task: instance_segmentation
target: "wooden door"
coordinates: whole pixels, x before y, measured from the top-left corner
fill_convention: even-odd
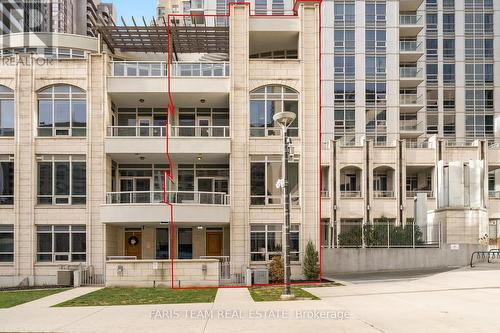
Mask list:
[[[125,255],[128,256],[134,256],[138,259],[142,259],[142,232],[125,232]]]
[[[223,233],[221,232],[207,232],[206,235],[206,256],[222,256],[223,254]]]

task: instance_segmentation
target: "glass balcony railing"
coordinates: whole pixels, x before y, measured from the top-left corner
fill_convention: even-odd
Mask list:
[[[127,61],[117,61],[111,63],[111,76],[116,77],[165,77],[169,74],[167,70],[168,64],[165,62],[149,62]],[[229,76],[229,63],[225,62],[208,63],[202,62],[179,62],[171,64],[171,77],[225,77]]]
[[[395,192],[393,191],[373,191],[373,196],[376,198],[394,198],[395,196]]]
[[[361,191],[341,191],[340,193],[340,197],[343,198],[361,198]]]
[[[403,131],[417,131],[422,129],[423,127],[423,123],[421,122],[417,122],[417,120],[400,120],[400,130]]]
[[[414,78],[423,78],[422,71],[422,69],[415,67],[400,67],[400,77],[403,78],[411,79]]]
[[[400,51],[403,52],[423,52],[423,46],[422,42],[416,41],[400,41]]]
[[[421,95],[411,94],[400,94],[400,104],[403,105],[421,105],[423,102],[422,96]]]
[[[230,204],[229,195],[222,192],[200,192],[178,191],[135,191],[131,192],[108,192],[106,198],[106,204],[158,204],[162,203],[181,204],[219,205],[226,206]]]
[[[170,136],[175,137],[230,137],[230,133],[229,126],[172,126],[170,129]],[[168,129],[164,126],[108,126],[107,137],[165,137]]]
[[[400,25],[422,25],[422,16],[420,15],[400,15]]]

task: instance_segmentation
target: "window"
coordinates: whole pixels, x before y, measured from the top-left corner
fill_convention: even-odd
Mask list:
[[[455,135],[455,127],[456,129],[455,122],[455,115],[453,114],[445,114],[443,117],[443,133],[445,137],[454,137]]]
[[[338,79],[342,79],[349,78],[354,79],[355,71],[355,57],[353,56],[335,56],[334,59],[334,66],[335,78]]]
[[[276,187],[276,183],[282,176],[282,156],[253,156],[251,163],[251,205],[274,205],[282,203],[282,190],[277,188]],[[290,192],[292,204],[299,204],[299,172],[298,163],[292,161],[289,165],[289,173],[288,173]]]
[[[426,42],[426,55],[427,59],[437,59],[438,49],[438,40],[436,39],[427,39]]]
[[[38,136],[86,136],[87,117],[86,106],[86,94],[84,90],[73,86],[65,85],[56,85],[43,90],[38,93]]]
[[[355,34],[354,30],[341,30],[335,29],[334,34],[334,50],[335,52],[344,53],[354,52],[355,48]]]
[[[4,86],[0,85],[0,137],[10,137],[14,136],[14,125],[15,121],[14,108],[15,110],[14,101],[14,91]]]
[[[192,228],[179,228],[178,231],[178,259],[192,259],[193,255],[193,245],[192,232]]]
[[[13,205],[14,197],[14,163],[12,162],[13,156],[7,155],[0,155],[0,205]]]
[[[427,25],[426,29],[427,33],[437,33],[438,21],[438,15],[436,14],[427,14],[426,17],[426,21]]]
[[[366,30],[366,40],[365,44],[367,53],[368,52],[384,52],[385,54],[386,46],[386,31],[385,29],[383,30]]]
[[[443,57],[446,59],[454,59],[455,57],[455,40],[453,39],[443,39]]]
[[[14,260],[14,229],[13,225],[0,225],[0,263],[13,262]]]
[[[282,86],[266,86],[252,91],[250,95],[250,135],[253,137],[263,137],[268,136],[281,135],[280,126],[274,122],[273,117],[275,114],[283,111],[296,113],[297,117],[288,130],[290,137],[298,136],[299,123],[298,102],[298,93],[292,89]]]
[[[39,225],[37,228],[37,262],[86,262],[86,227],[82,225]]]
[[[438,80],[438,65],[436,64],[428,64],[426,65],[427,83],[430,84],[437,84]]]
[[[444,111],[454,111],[455,109],[455,90],[446,89],[444,90],[443,91],[443,107]]]
[[[454,33],[455,29],[455,16],[454,14],[446,13],[444,14],[443,15],[443,33]]]
[[[444,84],[454,84],[455,82],[455,64],[443,64],[443,80]]]
[[[366,56],[366,77],[368,78],[372,78],[381,76],[385,77],[386,71],[386,57],[384,56]]]
[[[276,256],[282,256],[283,245],[282,243],[283,235],[282,237],[283,225],[281,224],[251,224],[250,239],[251,244],[250,253],[250,261],[269,261]],[[290,260],[295,262],[300,261],[299,242],[299,224],[292,224],[290,230]]]
[[[365,19],[367,24],[372,24],[378,22],[385,22],[386,18],[386,4],[383,2],[366,2],[366,10]]]
[[[355,19],[355,10],[354,3],[338,2],[336,2],[334,6],[334,19],[337,24],[337,22],[350,23],[354,23]]]
[[[472,64],[467,63],[465,66],[465,77],[466,85],[482,85],[493,84],[493,64],[476,63]]]
[[[156,231],[156,254],[155,258],[160,260],[163,259],[169,259],[169,229],[165,228],[157,228]]]
[[[349,104],[354,105],[355,101],[355,83],[353,82],[336,82],[334,85],[334,103],[336,106],[339,105]]]
[[[448,10],[454,10],[455,6],[455,0],[443,0],[443,9]]]
[[[334,114],[334,132],[336,140],[343,137],[348,136],[352,139],[354,139],[355,127],[355,109],[335,109]]]
[[[85,156],[73,155],[47,155],[38,157],[38,204],[43,205],[73,205],[86,203],[86,167]]]

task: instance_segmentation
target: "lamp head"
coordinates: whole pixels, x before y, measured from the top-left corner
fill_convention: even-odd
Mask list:
[[[273,120],[286,128],[290,126],[296,118],[296,114],[292,112],[279,112],[273,116]]]

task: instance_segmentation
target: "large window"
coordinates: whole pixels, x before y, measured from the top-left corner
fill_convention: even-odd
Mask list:
[[[14,108],[14,91],[4,86],[0,85],[0,137],[9,137],[14,136],[14,125],[15,121]]]
[[[0,263],[10,262],[14,262],[14,230],[13,225],[0,225]]]
[[[251,92],[250,97],[250,136],[257,137],[281,135],[280,126],[272,120],[275,114],[283,111],[296,113],[297,117],[289,128],[289,136],[298,136],[299,121],[298,112],[298,93],[292,89],[282,86],[276,86],[272,85],[259,88]]]
[[[277,181],[282,178],[282,156],[253,156],[251,164],[251,205],[265,205],[282,204],[282,193],[281,189],[276,188]],[[289,171],[288,175],[291,198],[292,204],[299,204],[299,170],[298,163],[293,162],[289,164]]]
[[[42,226],[37,226],[37,262],[86,262],[86,227],[81,225],[75,225],[71,226],[67,225],[46,225]]]
[[[75,155],[45,155],[39,157],[38,168],[38,204],[45,205],[65,205],[86,204],[86,167],[85,156]]]
[[[5,155],[0,155],[0,205],[12,205],[14,197],[14,164],[11,160],[13,156]]]
[[[251,224],[250,241],[251,242],[250,257],[251,261],[269,261],[276,256],[282,256],[283,244],[282,242],[283,238],[283,224]],[[291,261],[300,261],[299,248],[299,224],[292,224],[290,231],[290,257]]]
[[[86,106],[86,94],[84,90],[73,86],[65,85],[56,85],[43,90],[38,93],[38,136],[86,136],[87,117]]]

